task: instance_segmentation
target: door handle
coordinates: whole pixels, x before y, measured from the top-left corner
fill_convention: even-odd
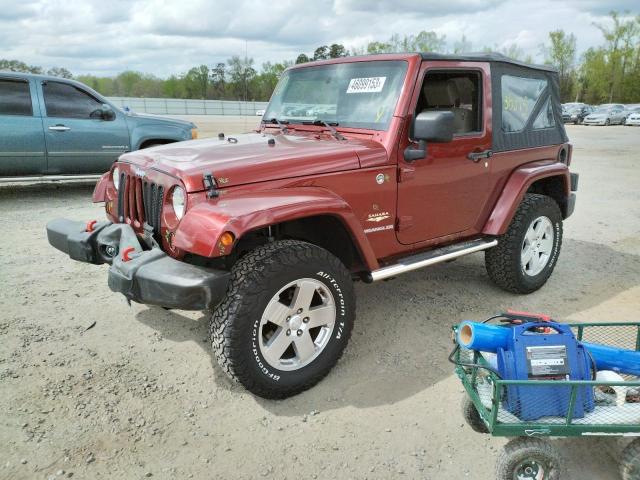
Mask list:
[[[48,128],[49,130],[62,132],[66,131],[71,130],[71,128],[63,125],[56,125],[54,126],[49,126]]]
[[[490,158],[493,154],[492,150],[484,150],[486,151],[476,152],[472,152],[468,153],[467,158],[472,161],[476,163],[480,161],[482,159],[486,159]]]

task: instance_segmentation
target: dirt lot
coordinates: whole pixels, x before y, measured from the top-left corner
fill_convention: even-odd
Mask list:
[[[465,425],[459,413],[461,389],[447,361],[450,325],[462,319],[481,319],[509,307],[547,312],[562,320],[639,320],[640,299],[640,130],[627,127],[570,127],[568,132],[575,145],[573,169],[581,173],[577,213],[566,223],[565,240],[557,268],[548,285],[530,296],[517,296],[500,291],[488,281],[480,254],[369,286],[357,284],[358,317],[352,340],[337,368],[318,386],[295,398],[274,402],[256,398],[230,383],[218,367],[208,345],[206,319],[202,314],[170,311],[128,304],[106,287],[106,268],[72,262],[48,246],[44,231],[45,222],[60,215],[78,219],[101,218],[101,207],[90,203],[90,186],[46,186],[0,189],[0,233],[4,240],[0,252],[0,479],[84,478],[242,478],[355,478],[491,479],[497,453],[505,440],[476,434]],[[570,461],[571,479],[616,479],[615,455],[622,444],[614,439],[588,438],[557,442]],[[195,119],[208,133],[244,128]]]

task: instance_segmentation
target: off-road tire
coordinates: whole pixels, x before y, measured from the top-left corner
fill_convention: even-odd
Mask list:
[[[466,422],[475,432],[484,434],[489,433],[487,426],[481,418],[475,406],[472,401],[468,395],[464,394],[461,404],[461,408],[462,414]]]
[[[485,252],[485,264],[489,276],[496,285],[509,292],[524,294],[536,291],[544,285],[552,273],[555,266],[560,252],[562,241],[562,215],[558,204],[550,197],[538,194],[526,194],[518,208],[506,233],[498,238],[498,245]],[[554,233],[554,239],[552,253],[545,267],[536,276],[531,276],[525,273],[521,264],[521,252],[525,234],[533,221],[540,216],[545,216],[552,222]]]
[[[622,454],[620,464],[620,472],[622,480],[640,480],[640,439],[635,439],[625,448]]]
[[[566,478],[566,471],[563,460],[559,453],[548,441],[537,438],[523,437],[519,437],[508,442],[497,461],[496,466],[496,480],[512,480],[517,477],[513,474],[521,465],[528,460],[532,460],[543,463],[548,466],[548,470],[545,470],[544,476],[541,480],[557,480]]]
[[[234,380],[242,384],[247,390],[263,398],[280,399],[292,396],[310,388],[327,375],[341,357],[350,337],[355,316],[355,297],[352,278],[340,260],[326,250],[309,243],[293,240],[282,240],[258,247],[239,260],[233,268],[226,296],[213,311],[210,320],[210,331],[213,348],[222,369]],[[260,321],[266,305],[279,290],[290,282],[302,278],[312,278],[323,283],[332,294],[336,303],[336,316],[331,338],[317,358],[307,365],[297,370],[287,371],[275,369],[266,361],[256,343],[260,332]]]

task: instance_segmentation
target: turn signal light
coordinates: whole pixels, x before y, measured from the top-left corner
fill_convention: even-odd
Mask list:
[[[220,245],[221,243],[224,247],[228,247],[232,245],[235,239],[234,234],[230,232],[226,232],[221,235],[220,240]]]

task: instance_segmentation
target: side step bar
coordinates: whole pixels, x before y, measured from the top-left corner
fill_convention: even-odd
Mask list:
[[[407,257],[400,259],[398,263],[375,270],[369,273],[367,280],[372,282],[389,278],[404,273],[439,263],[454,259],[462,256],[491,248],[498,244],[497,240],[493,239],[478,239],[451,245]]]

